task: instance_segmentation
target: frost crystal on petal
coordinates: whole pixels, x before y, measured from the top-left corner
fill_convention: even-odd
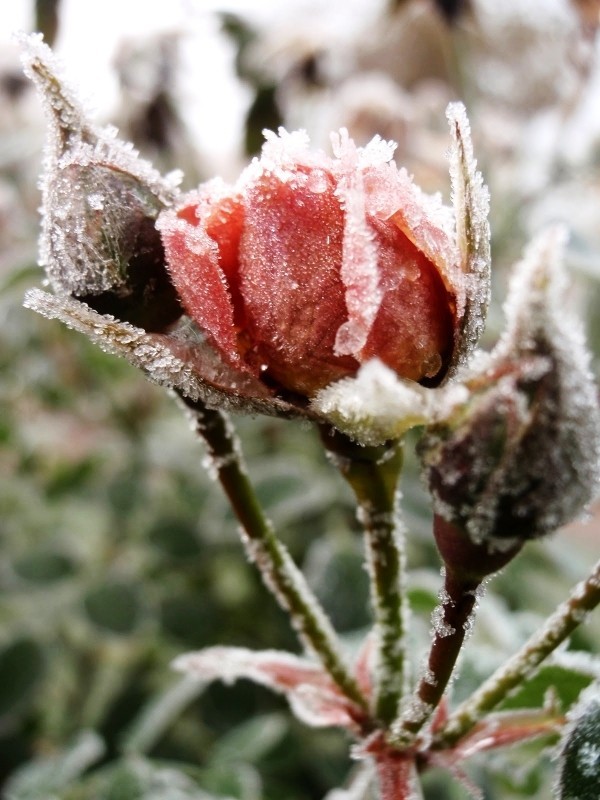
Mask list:
[[[453,371],[462,364],[466,363],[477,344],[485,326],[486,313],[490,298],[490,232],[488,219],[489,211],[489,192],[483,181],[481,173],[477,171],[474,158],[469,124],[464,107],[461,103],[453,103],[448,106],[447,115],[453,141],[450,153],[450,172],[452,187],[452,197],[456,222],[456,234],[462,272],[463,294],[458,309],[461,319],[460,329],[454,357]]]
[[[379,283],[378,256],[373,234],[367,222],[363,176],[358,168],[359,154],[347,131],[343,128],[334,143],[334,151],[339,160],[340,175],[336,192],[345,211],[342,254],[341,277],[346,288],[345,297],[349,318],[337,331],[334,350],[337,355],[350,355],[357,356],[365,345],[383,297]]]

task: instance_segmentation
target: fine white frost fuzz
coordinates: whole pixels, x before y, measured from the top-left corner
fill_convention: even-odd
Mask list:
[[[460,384],[453,384],[437,389],[427,389],[414,382],[400,378],[380,361],[374,358],[360,368],[355,378],[348,378],[332,384],[319,392],[312,402],[313,409],[324,416],[336,427],[363,444],[376,445],[398,437],[414,426],[431,423],[449,416],[454,408],[468,399],[468,390]]]
[[[120,285],[123,279],[121,267],[125,257],[120,251],[120,243],[127,231],[128,212],[155,218],[161,207],[172,203],[177,193],[178,172],[163,178],[147,161],[140,158],[132,144],[119,141],[115,127],[99,127],[89,120],[87,112],[63,76],[61,65],[39,35],[20,36],[24,72],[34,83],[44,104],[49,122],[42,180],[42,232],[40,242],[40,258],[55,291],[82,295],[101,292]]]
[[[454,357],[453,370],[466,363],[476,347],[484,328],[490,296],[490,271],[491,267],[489,213],[489,192],[483,181],[481,173],[476,169],[477,163],[474,158],[469,124],[464,106],[459,102],[448,105],[447,116],[452,136],[452,145],[450,151],[450,172],[453,202],[456,224],[456,236],[461,265],[463,290],[458,296],[458,310],[462,318],[459,342]]]
[[[228,647],[213,647],[179,656],[173,661],[172,668],[203,681],[209,682],[220,680],[229,685],[240,679],[248,679],[286,696],[295,715],[303,722],[314,727],[339,726],[354,729],[353,706],[339,691],[325,672],[317,665],[307,660],[282,651],[270,650],[256,652],[244,648]]]

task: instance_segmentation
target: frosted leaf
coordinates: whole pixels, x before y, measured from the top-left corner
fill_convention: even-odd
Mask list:
[[[172,202],[176,194],[176,175],[164,178],[146,161],[140,158],[133,146],[118,139],[114,128],[101,128],[92,123],[71,89],[62,77],[59,63],[39,35],[20,36],[24,72],[34,83],[45,106],[49,123],[42,183],[42,232],[40,244],[41,261],[56,291],[81,295],[97,294],[124,285],[127,269],[143,220],[156,218],[160,209]]]
[[[87,110],[83,108],[74,90],[63,76],[64,70],[63,66],[44,42],[42,34],[37,33],[29,35],[16,33],[15,38],[21,47],[23,68],[26,75],[36,86],[45,104],[52,127],[52,137],[51,141],[53,154],[61,155],[71,143],[78,143],[82,141],[94,142],[97,137],[95,127],[87,120]]]
[[[477,171],[474,158],[469,124],[464,107],[460,102],[448,105],[447,114],[453,141],[450,153],[450,170],[453,203],[456,222],[456,235],[461,265],[463,290],[459,297],[460,329],[452,367],[452,371],[468,361],[480,338],[484,328],[490,296],[490,270],[491,266],[489,216],[489,192],[483,181],[481,173]]]
[[[339,693],[307,685],[303,685],[288,693],[288,698],[292,712],[303,723],[312,727],[340,727],[352,730],[357,728],[355,712],[353,715],[350,703],[342,698]]]
[[[400,436],[412,427],[450,416],[453,408],[467,399],[468,393],[465,387],[460,384],[454,384],[438,389],[427,389],[414,382],[403,379],[377,359],[373,359],[360,368],[355,378],[347,378],[332,384],[318,393],[312,402],[313,409],[321,414],[339,429],[363,444],[376,445]]]
[[[226,647],[215,647],[178,656],[173,663],[173,668],[203,681],[221,680],[228,685],[242,678],[251,680],[287,697],[292,710],[299,719],[313,727],[338,726],[354,729],[357,710],[339,691],[325,672],[318,666],[307,660],[282,651],[271,650],[256,652],[244,648]]]
[[[556,665],[568,670],[592,677],[600,682],[600,657],[592,654],[586,651],[564,650],[558,650],[553,653],[546,663],[552,665]]]
[[[122,357],[145,372],[148,378],[157,384],[178,390],[193,401],[200,400],[209,407],[230,410],[237,410],[286,416],[296,416],[296,410],[284,402],[271,397],[265,387],[250,376],[239,374],[224,365],[199,336],[195,342],[188,329],[168,335],[148,333],[142,329],[107,315],[101,315],[83,303],[68,297],[52,295],[34,288],[26,294],[24,305],[50,319],[59,319],[73,329],[84,334],[108,353]]]
[[[568,715],[563,735],[558,758],[558,772],[555,787],[556,800],[596,800],[600,795],[600,684],[595,684],[583,692],[577,705]]]

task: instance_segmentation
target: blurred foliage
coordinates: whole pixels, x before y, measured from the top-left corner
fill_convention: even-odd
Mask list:
[[[0,782],[7,800],[202,800],[220,796],[250,800],[314,800],[345,781],[351,765],[346,737],[337,731],[309,731],[293,720],[281,699],[250,683],[205,688],[175,676],[168,664],[180,652],[215,644],[298,650],[287,621],[242,555],[234,520],[220,492],[202,466],[203,451],[172,399],[128,366],[103,354],[80,336],[20,308],[25,288],[42,280],[35,259],[37,193],[33,190],[40,142],[17,113],[14,125],[23,124],[20,150],[13,150],[14,131],[2,128],[0,146],[1,187],[11,213],[0,219],[0,516],[2,555],[0,566]],[[368,590],[355,511],[345,485],[324,457],[316,433],[304,424],[247,418],[237,420],[254,484],[271,518],[352,651],[369,625]],[[460,701],[515,650],[584,573],[597,548],[591,528],[532,545],[489,586],[453,692]],[[415,671],[420,669],[439,587],[439,563],[430,533],[430,513],[410,441],[403,487],[413,616],[410,647]],[[471,776],[484,787],[486,800],[502,800],[522,796],[547,800],[551,789],[547,740],[474,761]],[[523,707],[553,690],[566,709],[590,679],[584,672],[555,665],[521,688],[506,707]],[[274,80],[239,64],[240,74],[255,85],[244,138],[249,152],[256,150],[259,128],[285,117]],[[502,194],[494,245],[502,265],[514,257],[522,240],[523,224]],[[465,791],[445,774],[434,771],[424,776],[426,800],[464,800]],[[587,652],[598,647],[600,624],[595,618],[574,635],[572,646]],[[587,271],[580,290],[592,313],[598,300],[597,265]],[[314,87],[313,55],[304,53],[293,74]],[[228,32],[246,48],[252,30],[228,17]],[[588,325],[595,353],[600,352],[599,317],[590,312]],[[454,16],[460,3],[437,3],[445,14]],[[498,304],[492,309],[490,328],[499,329]],[[57,3],[39,3],[38,14],[49,13]],[[22,84],[17,94],[1,102],[22,103]],[[583,242],[581,263],[589,263],[589,245]]]

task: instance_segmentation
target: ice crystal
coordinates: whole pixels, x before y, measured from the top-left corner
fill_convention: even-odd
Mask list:
[[[456,226],[456,233],[463,279],[464,293],[461,299],[464,303],[458,349],[455,354],[454,369],[467,362],[483,332],[490,296],[490,270],[491,266],[489,216],[489,192],[476,168],[470,134],[470,128],[464,107],[459,102],[448,106],[447,115],[453,139],[450,155],[450,171]]]
[[[432,613],[432,634],[439,638],[444,638],[452,635],[456,633],[456,630],[444,620],[445,615],[444,606],[439,604]]]
[[[427,389],[414,382],[402,379],[380,361],[373,359],[360,368],[355,378],[348,378],[332,384],[318,393],[312,403],[314,409],[325,416],[338,428],[362,443],[375,445],[400,436],[411,427],[432,422],[450,415],[454,407],[466,400],[468,395],[466,388],[460,384],[450,384],[439,389]]]

